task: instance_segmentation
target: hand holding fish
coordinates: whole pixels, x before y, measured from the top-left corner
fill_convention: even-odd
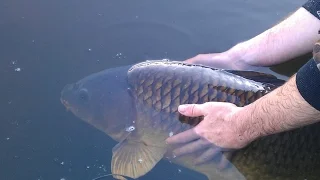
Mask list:
[[[249,69],[250,65],[245,63],[240,60],[237,55],[228,51],[224,52],[218,53],[202,54],[199,54],[193,57],[186,60],[184,62],[196,64],[201,64],[217,68],[228,69],[240,70]]]
[[[248,131],[246,125],[245,127],[243,122],[239,122],[237,118],[235,118],[235,113],[241,109],[241,107],[238,107],[233,104],[229,103],[215,102],[209,102],[202,104],[192,104],[180,105],[178,109],[180,113],[186,116],[194,117],[199,116],[204,116],[204,119],[194,128],[168,138],[167,140],[167,144],[187,143],[187,144],[174,150],[174,155],[179,156],[208,148],[196,161],[196,164],[205,162],[212,158],[216,155],[222,151],[229,151],[232,149],[238,149],[244,147],[253,140],[252,138],[246,134]],[[221,162],[222,164],[225,162]]]
[[[241,43],[239,44],[238,44],[226,51],[218,53],[200,54],[197,55],[191,58],[185,60],[185,62],[195,64],[201,64],[212,67],[225,69],[242,70],[254,70],[259,68],[256,64],[251,64],[251,62],[247,61],[247,57],[244,57],[244,55],[247,49],[248,49],[246,44],[242,43]]]

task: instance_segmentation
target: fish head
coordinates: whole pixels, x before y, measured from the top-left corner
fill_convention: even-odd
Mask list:
[[[120,67],[118,68],[108,69],[88,76],[74,83],[68,84],[62,89],[60,100],[63,105],[77,117],[111,136],[113,139],[118,140],[123,139],[127,133],[126,128],[133,126],[135,115],[135,108],[132,97],[129,92],[127,81],[127,70],[130,67]]]

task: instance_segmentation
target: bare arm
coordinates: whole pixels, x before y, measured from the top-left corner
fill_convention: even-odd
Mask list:
[[[320,20],[310,13],[305,8],[301,7],[287,18],[273,27],[246,41],[240,43],[225,52],[208,54],[200,54],[192,58],[186,60],[186,62],[195,63],[199,63],[222,68],[241,69],[251,69],[255,66],[268,66],[278,64],[284,62],[301,55],[311,52],[314,44],[320,37],[318,33],[320,29]]]
[[[298,56],[306,53],[311,52],[314,44],[320,37],[318,32],[320,29],[320,21],[314,16],[304,8],[300,8],[286,19],[278,24],[255,37],[249,40],[239,44],[240,48],[243,48],[244,53],[242,59],[247,63],[251,65],[258,66],[267,66],[280,63],[291,59]]]
[[[287,83],[253,103],[243,108],[235,113],[233,117],[240,120],[237,121],[244,131],[244,136],[249,137],[250,141],[258,137],[285,131],[293,129],[318,122],[320,119],[320,112],[314,108],[309,104],[304,99],[299,92],[297,88],[296,81],[296,75],[294,75]]]

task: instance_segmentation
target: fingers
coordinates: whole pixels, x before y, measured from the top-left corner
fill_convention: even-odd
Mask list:
[[[208,148],[209,144],[201,139],[199,139],[197,140],[189,143],[174,150],[173,153],[176,157],[181,156],[187,154],[193,153],[202,149]]]
[[[200,59],[200,61],[204,59],[201,58],[202,55],[199,55],[195,56],[191,58],[185,60],[185,62],[190,63],[197,63]]]
[[[226,157],[222,156],[221,159],[221,160],[218,167],[220,170],[223,170],[228,167],[229,164],[230,166],[230,162]]]
[[[185,131],[170,137],[166,139],[166,143],[169,144],[177,144],[190,142],[200,137],[199,136],[199,135],[195,133],[196,132],[192,129],[188,129],[190,130]]]
[[[194,163],[195,165],[199,165],[207,162],[211,160],[216,156],[219,155],[221,156],[220,150],[221,149],[212,147],[210,148],[203,153],[196,159]]]
[[[194,161],[194,165],[200,165],[211,161],[215,161],[215,163],[219,162],[218,164],[218,168],[219,170],[223,170],[229,167],[230,164],[231,166],[231,162],[227,159],[229,158],[227,157],[232,155],[228,153],[224,154],[223,155],[223,150],[217,147],[215,148],[213,147],[208,149],[203,153]]]
[[[206,115],[206,112],[203,110],[202,105],[203,104],[183,104],[185,105],[181,105],[178,107],[178,111],[182,114],[186,116],[193,117],[201,116]]]
[[[201,53],[203,54],[199,54],[191,58],[185,60],[185,62],[190,63],[199,63],[204,64],[213,63],[210,61],[219,60],[219,58],[218,58],[220,53]]]

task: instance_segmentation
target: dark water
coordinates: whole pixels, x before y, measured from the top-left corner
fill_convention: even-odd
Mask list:
[[[272,26],[303,4],[303,0],[265,1],[243,0],[210,1],[206,0],[192,1],[185,0],[145,1],[121,1],[117,0],[77,1],[42,1],[38,0],[20,1],[5,0],[0,2],[0,52],[1,92],[0,158],[0,179],[7,180],[27,179],[32,180],[89,180],[100,175],[110,173],[111,148],[116,144],[109,137],[84,123],[66,111],[59,101],[60,93],[63,86],[87,75],[107,68],[135,63],[148,59],[161,59],[166,58],[178,60],[183,60],[199,53],[217,52],[225,50],[237,43],[252,37]],[[151,172],[141,179],[202,179],[204,178],[168,162],[161,162]],[[300,58],[287,68],[287,64],[273,68],[278,72],[290,76],[307,58]]]

